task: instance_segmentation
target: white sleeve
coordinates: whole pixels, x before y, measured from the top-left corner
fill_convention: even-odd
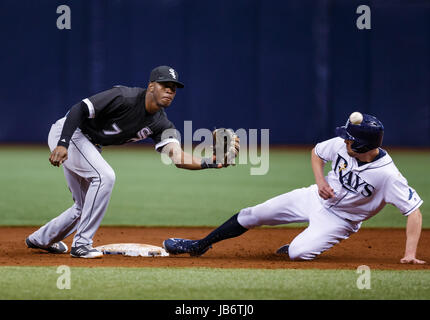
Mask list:
[[[423,201],[413,188],[409,186],[407,181],[398,170],[397,173],[390,177],[387,181],[385,185],[385,201],[395,206],[406,216],[413,212],[416,209],[420,207]]]
[[[337,157],[338,152],[343,146],[344,148],[344,140],[341,138],[337,137],[318,143],[315,147],[315,154],[319,157],[325,162],[334,161]]]
[[[176,143],[180,145],[180,142],[175,138],[169,138],[164,140],[163,140],[155,145],[155,149],[157,152],[161,152],[162,148],[163,147],[168,144],[174,142],[172,143]]]

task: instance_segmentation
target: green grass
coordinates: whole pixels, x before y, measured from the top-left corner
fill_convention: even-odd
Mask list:
[[[56,267],[0,267],[0,299],[82,299],[223,300],[351,299],[368,300],[391,299],[430,299],[430,271],[384,271],[376,270],[371,272],[371,290],[359,290],[356,285],[359,275],[353,270],[294,270],[284,269],[272,270],[185,268],[71,268],[71,290],[59,290],[56,285],[59,276]],[[308,151],[272,150],[270,154],[270,170],[265,176],[250,176],[251,165],[241,165],[220,170],[191,171],[181,170],[162,164],[159,154],[147,148],[106,148],[103,154],[105,158],[115,170],[117,179],[109,207],[102,225],[217,226],[242,208],[260,203],[272,197],[296,188],[312,184],[313,180]],[[0,225],[41,225],[73,204],[61,169],[52,167],[48,161],[49,153],[47,147],[9,147],[1,146],[0,154]],[[425,218],[430,209],[429,152],[391,152],[398,167],[424,200],[422,208],[424,228],[430,228],[430,220]],[[395,207],[388,206],[379,214],[363,224],[367,227],[404,227],[406,220]]]
[[[357,280],[360,275],[354,270],[268,270],[252,269],[164,268],[70,268],[70,289],[57,289],[57,282],[62,273],[57,273],[57,267],[0,267],[0,299],[62,299],[83,299],[148,300],[307,300],[327,299],[332,300],[365,300],[395,299],[402,300],[430,300],[430,271],[370,271],[370,289],[358,289]]]
[[[242,208],[255,205],[277,195],[314,183],[309,157],[309,151],[271,150],[270,155],[270,170],[266,175],[260,176],[250,175],[251,165],[240,165],[219,170],[190,171],[177,169],[173,165],[167,166],[161,162],[159,154],[149,148],[118,148],[106,147],[103,153],[105,158],[115,170],[117,178],[110,204],[102,225],[153,225],[217,226]],[[72,199],[61,169],[53,167],[48,162],[49,153],[47,147],[9,147],[1,146],[0,154],[0,225],[40,225],[56,216],[72,204]],[[429,170],[430,154],[422,152],[402,152],[398,151],[391,154],[400,170],[425,201],[421,208],[424,214],[430,211],[430,178]],[[365,227],[404,227],[406,220],[395,207],[389,205],[375,217],[364,223]],[[430,228],[430,220],[424,218],[423,227]]]

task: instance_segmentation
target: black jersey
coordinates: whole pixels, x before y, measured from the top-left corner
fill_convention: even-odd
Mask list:
[[[129,142],[141,140],[148,137],[152,138],[156,145],[156,150],[177,138],[175,131],[175,127],[172,122],[168,120],[167,116],[163,109],[160,110],[154,114],[149,114],[145,108],[145,101],[146,89],[134,87],[116,86],[111,89],[102,92],[82,100],[80,108],[88,108],[84,113],[89,116],[81,122],[79,126],[81,130],[94,144],[98,144],[103,146],[112,145],[120,145]],[[169,134],[163,136],[163,132],[168,129],[172,129],[165,132]]]

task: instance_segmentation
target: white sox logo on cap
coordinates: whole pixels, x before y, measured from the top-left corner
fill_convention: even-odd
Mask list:
[[[170,68],[169,71],[169,72],[174,79],[176,80],[176,73],[174,69]]]
[[[150,78],[150,82],[174,82],[178,88],[183,88],[184,84],[178,81],[179,76],[177,71],[171,67],[169,66],[160,66],[155,68],[151,71]]]

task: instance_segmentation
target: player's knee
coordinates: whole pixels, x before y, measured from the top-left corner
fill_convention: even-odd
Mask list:
[[[101,183],[105,186],[110,187],[110,188],[114,186],[116,178],[115,171],[114,173],[113,169],[109,168],[110,169],[105,169],[100,175]]]
[[[76,218],[80,216],[82,211],[83,204],[79,202],[78,203],[75,199],[75,202],[73,206],[73,217]]]
[[[257,216],[252,212],[251,208],[245,208],[240,211],[237,218],[239,224],[245,228],[250,229],[260,225],[260,221],[258,216]]]
[[[288,254],[290,259],[293,260],[311,260],[315,259],[318,254],[315,252],[307,248],[296,246],[298,245],[291,244],[288,249]]]

